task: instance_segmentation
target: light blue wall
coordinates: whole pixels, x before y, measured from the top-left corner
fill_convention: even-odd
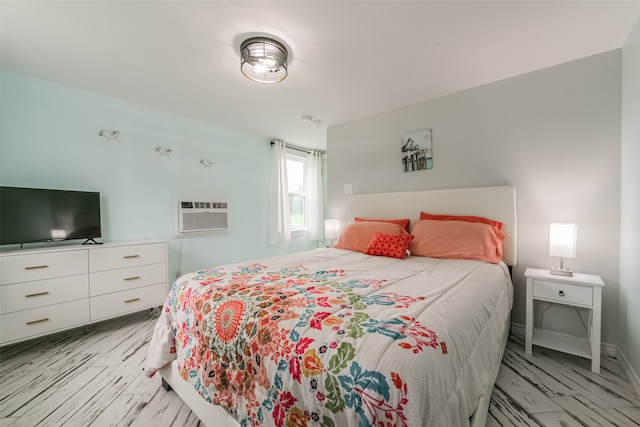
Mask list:
[[[623,49],[622,89],[621,200],[620,299],[620,336],[619,347],[634,371],[636,384],[640,387],[640,221],[640,19],[636,24]]]
[[[1,79],[0,184],[7,186],[17,186],[100,191],[102,201],[103,241],[128,240],[144,238],[164,239],[169,242],[169,279],[175,278],[181,241],[174,238],[174,220],[173,201],[179,197],[220,197],[228,199],[231,208],[229,234],[182,239],[182,272],[210,266],[290,252],[312,249],[318,246],[304,237],[295,238],[290,245],[275,247],[267,245],[267,194],[269,146],[267,137],[174,115],[2,70]],[[100,129],[120,130],[119,142],[107,142],[97,135]],[[154,151],[157,146],[172,148],[171,157],[163,157]],[[198,162],[203,158],[214,161],[211,169],[203,168]]]

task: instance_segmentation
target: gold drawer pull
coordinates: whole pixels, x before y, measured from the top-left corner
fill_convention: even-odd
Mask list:
[[[43,318],[45,319],[34,320],[36,321],[31,321],[26,323],[27,325],[31,325],[44,322],[49,321],[49,318]]]
[[[125,259],[129,259],[136,258],[140,257],[140,255],[136,254],[134,255],[130,255],[124,256]]]
[[[50,293],[47,291],[43,291],[45,292],[42,292],[31,294],[26,295],[27,299],[28,298],[39,296],[47,295]]]
[[[128,281],[140,279],[140,276],[134,276],[132,277],[127,277],[123,279],[126,281]]]
[[[132,299],[123,301],[126,303],[130,303],[138,301],[140,301],[140,298],[136,298]]]
[[[38,269],[48,268],[50,266],[46,265],[37,265],[35,266],[31,266],[25,267],[25,270],[29,270]]]

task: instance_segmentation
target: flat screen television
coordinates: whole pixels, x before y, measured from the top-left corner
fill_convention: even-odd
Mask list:
[[[1,186],[0,191],[0,245],[16,244],[81,239],[86,239],[85,243],[90,242],[97,243],[93,239],[101,237],[100,192],[94,192],[12,187]]]

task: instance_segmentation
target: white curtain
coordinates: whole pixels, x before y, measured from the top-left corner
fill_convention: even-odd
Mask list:
[[[271,173],[269,191],[269,245],[275,245],[291,241],[290,218],[290,212],[288,190],[286,155],[286,146],[284,142],[279,140],[273,140],[272,151]]]
[[[324,238],[324,212],[323,197],[322,174],[322,153],[315,151],[311,151],[307,157],[306,177],[305,177],[307,200],[307,227],[309,235],[309,240],[319,240]]]

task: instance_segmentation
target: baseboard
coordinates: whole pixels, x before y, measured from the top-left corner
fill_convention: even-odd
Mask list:
[[[607,343],[601,343],[601,348],[608,356],[613,357],[617,357],[618,353],[618,349],[616,345]]]
[[[524,340],[526,329],[524,324],[512,323],[511,326],[511,334],[512,334]]]
[[[620,361],[623,368],[635,390],[637,395],[640,396],[640,378],[637,373],[633,369],[625,355],[619,347],[617,349],[617,359]]]
[[[611,357],[616,357],[619,353],[617,346],[613,344],[605,343],[601,343],[601,352]],[[511,323],[511,334],[515,335],[524,340],[526,328],[525,325],[516,323]]]

